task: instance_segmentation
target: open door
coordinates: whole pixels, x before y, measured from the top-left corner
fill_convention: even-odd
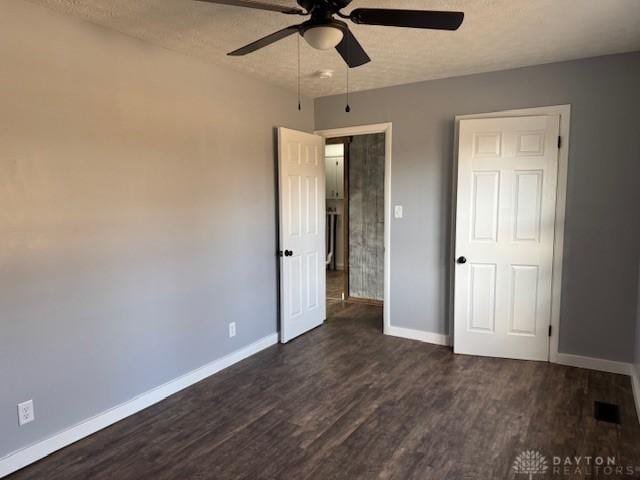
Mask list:
[[[284,343],[322,324],[326,317],[325,292],[326,288],[325,267],[325,177],[324,138],[319,136],[284,128],[278,128],[279,232],[281,321],[280,330],[280,341]]]

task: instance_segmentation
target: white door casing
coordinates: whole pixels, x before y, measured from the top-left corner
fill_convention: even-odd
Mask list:
[[[321,325],[326,317],[325,293],[326,289],[325,262],[325,179],[324,138],[319,136],[284,128],[278,128],[279,229],[280,253],[280,293],[281,307],[280,342],[285,343],[307,331]]]
[[[458,179],[457,188],[454,299],[454,352],[458,353],[535,360],[547,360],[549,353],[549,330],[551,310],[554,236],[558,150],[559,116],[555,115],[460,120],[459,126]],[[466,263],[457,263],[461,256],[466,258]]]
[[[392,123],[381,123],[376,124],[337,128],[333,129],[319,130],[315,132],[325,138],[330,138],[381,133],[385,133],[384,200],[384,293],[383,316],[383,330],[385,334],[399,336],[405,336],[406,329],[391,325],[391,204],[392,192],[391,187],[392,181]]]

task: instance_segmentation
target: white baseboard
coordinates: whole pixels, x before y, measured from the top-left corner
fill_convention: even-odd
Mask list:
[[[609,360],[562,353],[558,353],[556,359],[556,363],[568,366],[583,368],[624,375],[632,375],[632,365],[633,364]]]
[[[632,364],[631,367],[631,380],[634,398],[635,402],[636,412],[639,422],[640,422],[640,373],[639,366]]]
[[[278,342],[278,333],[273,333],[249,345],[144,393],[137,396],[130,400],[75,425],[46,439],[14,452],[0,459],[0,478],[5,476],[41,459],[54,452],[148,407],[183,389],[188,387]]]
[[[384,333],[388,335],[430,343],[439,345],[450,346],[450,340],[448,335],[441,334],[424,331],[390,325],[386,328]]]

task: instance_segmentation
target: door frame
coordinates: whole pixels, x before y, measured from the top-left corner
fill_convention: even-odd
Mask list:
[[[390,238],[391,226],[391,185],[392,163],[392,122],[354,126],[341,128],[318,130],[313,132],[325,138],[330,138],[361,135],[380,133],[385,133],[385,160],[384,183],[384,287],[383,312],[383,334],[389,334],[391,323],[390,310],[390,281],[391,261],[390,257],[391,249],[391,242]]]
[[[554,240],[552,272],[551,317],[551,333],[549,347],[548,360],[553,363],[558,363],[558,354],[560,323],[560,314],[562,287],[562,267],[564,248],[564,235],[568,171],[571,104],[528,108],[455,116],[452,183],[452,193],[450,237],[449,314],[449,327],[451,346],[455,340],[454,335],[455,262],[456,218],[458,173],[459,121],[465,119],[472,119],[550,115],[559,115],[561,144],[558,150],[558,168],[556,199]]]

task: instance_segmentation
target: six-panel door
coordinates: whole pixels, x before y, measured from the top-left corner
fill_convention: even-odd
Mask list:
[[[326,284],[325,269],[325,179],[324,139],[319,136],[279,127],[278,132],[280,237],[281,265],[280,296],[281,300],[281,342],[286,342],[305,332],[322,324],[326,316],[325,295]]]
[[[548,360],[548,328],[550,324],[557,168],[559,116],[536,116],[529,117],[493,118],[461,120],[459,128],[458,181],[457,187],[454,314],[454,352],[459,353],[536,360]]]

